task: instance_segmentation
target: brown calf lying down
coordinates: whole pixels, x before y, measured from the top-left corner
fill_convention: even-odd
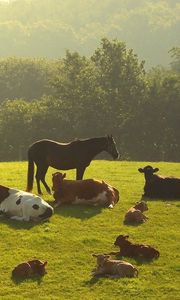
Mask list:
[[[32,277],[37,275],[42,276],[46,274],[45,266],[47,265],[47,262],[43,262],[39,260],[30,260],[32,261],[25,262],[18,265],[13,269],[12,274],[13,277],[18,277],[25,278]]]
[[[146,202],[142,201],[137,203],[136,204],[136,205],[130,208],[126,214],[125,215],[124,224],[137,223],[137,224],[145,222],[148,218],[143,214],[143,212],[148,210],[148,207]]]
[[[111,260],[109,255],[97,254],[93,254],[93,256],[97,258],[97,267],[92,271],[92,275],[94,276],[99,275],[105,275],[113,277],[133,277],[138,276],[138,270],[131,264],[127,262],[118,260]]]
[[[129,257],[137,259],[146,260],[151,260],[155,258],[158,258],[160,254],[159,251],[152,247],[148,245],[142,244],[134,244],[126,239],[128,239],[130,237],[128,236],[119,235],[116,239],[114,243],[115,246],[119,246],[120,247],[120,251],[118,252],[112,252],[108,254],[115,255]]]
[[[55,205],[56,207],[62,204],[83,204],[100,205],[109,207],[113,208],[115,204],[119,201],[119,194],[118,190],[113,187],[105,182],[92,179],[80,180],[68,180],[64,179],[67,175],[57,172],[52,175],[52,180],[53,184],[52,189],[54,191],[53,196],[55,200]]]
[[[151,198],[175,199],[180,199],[180,178],[172,177],[163,177],[154,173],[158,172],[159,170],[158,168],[154,168],[151,166],[145,166],[147,167],[137,169],[139,172],[144,174],[145,179],[144,192],[143,196]]]

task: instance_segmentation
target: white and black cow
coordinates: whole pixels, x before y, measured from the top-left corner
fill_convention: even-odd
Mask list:
[[[10,188],[3,186],[0,185],[0,212],[6,215],[12,219],[22,221],[39,221],[47,219],[52,216],[53,212],[53,208],[46,202],[43,199],[36,195],[16,189]]]

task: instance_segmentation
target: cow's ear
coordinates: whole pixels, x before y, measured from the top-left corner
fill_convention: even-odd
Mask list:
[[[155,173],[159,171],[159,168],[154,168],[153,171],[153,173]]]
[[[97,257],[98,255],[93,253],[92,255],[93,257]]]
[[[141,173],[143,173],[145,171],[141,168],[140,168],[137,170]]]
[[[66,173],[64,173],[62,177],[63,179],[66,178]]]
[[[124,236],[125,239],[128,239],[129,237],[129,235]]]

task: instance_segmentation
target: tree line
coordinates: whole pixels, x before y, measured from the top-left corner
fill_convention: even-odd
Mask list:
[[[17,160],[27,160],[27,149],[30,144],[38,139],[47,138],[63,142],[67,142],[77,138],[83,138],[113,134],[121,155],[121,159],[153,161],[157,160],[172,161],[179,161],[180,145],[180,135],[179,131],[180,117],[180,49],[176,47],[171,49],[169,53],[172,62],[170,68],[155,67],[145,72],[145,62],[140,60],[133,50],[128,48],[125,43],[118,40],[110,40],[104,37],[98,47],[90,57],[83,56],[76,52],[66,51],[66,57],[54,60],[12,57],[0,60],[0,136],[1,140],[0,155],[0,161]]]

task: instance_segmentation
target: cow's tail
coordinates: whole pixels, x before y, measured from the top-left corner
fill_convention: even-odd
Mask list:
[[[34,161],[31,153],[31,149],[29,149],[28,152],[28,165],[27,180],[27,185],[26,190],[27,192],[31,192],[33,188],[34,172]]]
[[[134,268],[134,277],[138,277],[138,273],[139,273],[137,269],[138,268]]]

